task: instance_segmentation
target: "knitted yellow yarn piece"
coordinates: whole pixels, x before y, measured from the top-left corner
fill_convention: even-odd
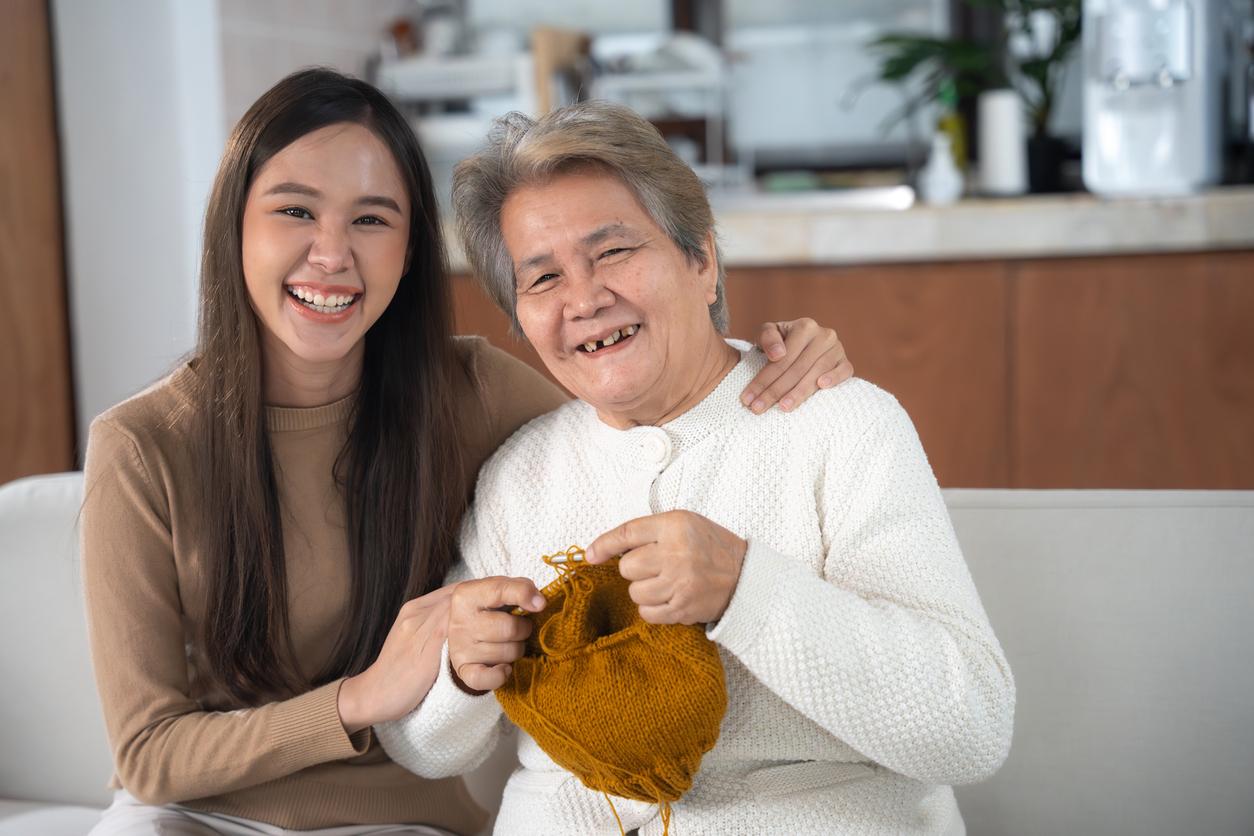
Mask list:
[[[718,651],[700,625],[655,625],[643,621],[628,593],[629,582],[620,576],[616,559],[600,565],[584,564],[582,548],[572,547],[562,554],[544,556],[559,572],[559,578],[542,591],[549,603],[543,612],[529,616],[535,624],[523,657],[514,663],[511,678],[494,692],[510,720],[528,733],[555,762],[579,778],[590,789],[629,799],[658,803],[669,817],[669,803],[678,800],[691,786],[703,755],[716,744],[727,701],[724,673]]]

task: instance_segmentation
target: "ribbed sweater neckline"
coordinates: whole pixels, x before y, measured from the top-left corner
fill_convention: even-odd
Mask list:
[[[268,405],[263,406],[267,432],[279,432],[311,430],[334,425],[346,421],[351,414],[356,396],[355,392],[345,397],[327,404],[311,407],[284,407]],[[186,396],[191,392],[191,379],[196,373],[190,361],[178,368],[172,377],[172,382],[175,388]]]
[[[297,431],[317,429],[344,422],[351,414],[355,397],[355,393],[328,404],[311,407],[283,407],[268,405],[264,406],[267,429],[271,432]]]

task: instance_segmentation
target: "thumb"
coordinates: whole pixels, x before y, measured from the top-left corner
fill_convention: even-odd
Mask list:
[[[758,341],[760,346],[770,360],[775,361],[782,359],[786,354],[783,326],[777,322],[766,322],[761,327]]]

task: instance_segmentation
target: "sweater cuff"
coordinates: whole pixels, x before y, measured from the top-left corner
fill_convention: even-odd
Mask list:
[[[372,736],[368,728],[351,736],[344,729],[338,710],[338,695],[344,679],[340,679],[275,705],[273,722],[270,726],[272,743],[283,763],[285,772],[294,772],[317,764],[350,758],[363,753],[369,746]]]
[[[492,692],[473,693],[457,680],[451,665],[448,644],[446,640],[441,653],[439,674],[427,696],[414,714],[429,713],[461,717],[467,717],[487,709],[487,712],[494,713],[500,709]]]
[[[423,766],[438,766],[431,761],[434,754],[438,759],[439,741],[456,729],[466,730],[466,734],[494,722],[502,710],[493,693],[487,692],[480,695],[473,695],[463,690],[456,681],[451,669],[447,640],[442,649],[438,675],[430,691],[414,711],[402,718],[375,726],[375,734],[392,759],[421,775]]]
[[[796,563],[758,540],[750,539],[742,565],[740,576],[728,606],[719,620],[707,626],[706,634],[709,639],[725,647],[736,656],[748,653],[763,633],[771,610],[780,595],[779,588],[781,578],[795,567]]]

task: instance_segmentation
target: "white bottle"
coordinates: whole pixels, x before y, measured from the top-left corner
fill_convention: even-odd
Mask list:
[[[1022,99],[1014,90],[1000,89],[981,92],[977,101],[979,125],[979,188],[982,193],[995,196],[1011,196],[1024,194],[1028,188],[1026,145]]]
[[[945,134],[938,131],[933,135],[930,154],[928,161],[920,173],[918,182],[921,199],[929,205],[948,205],[957,201],[962,195],[964,184],[964,178],[954,162],[950,138]]]

